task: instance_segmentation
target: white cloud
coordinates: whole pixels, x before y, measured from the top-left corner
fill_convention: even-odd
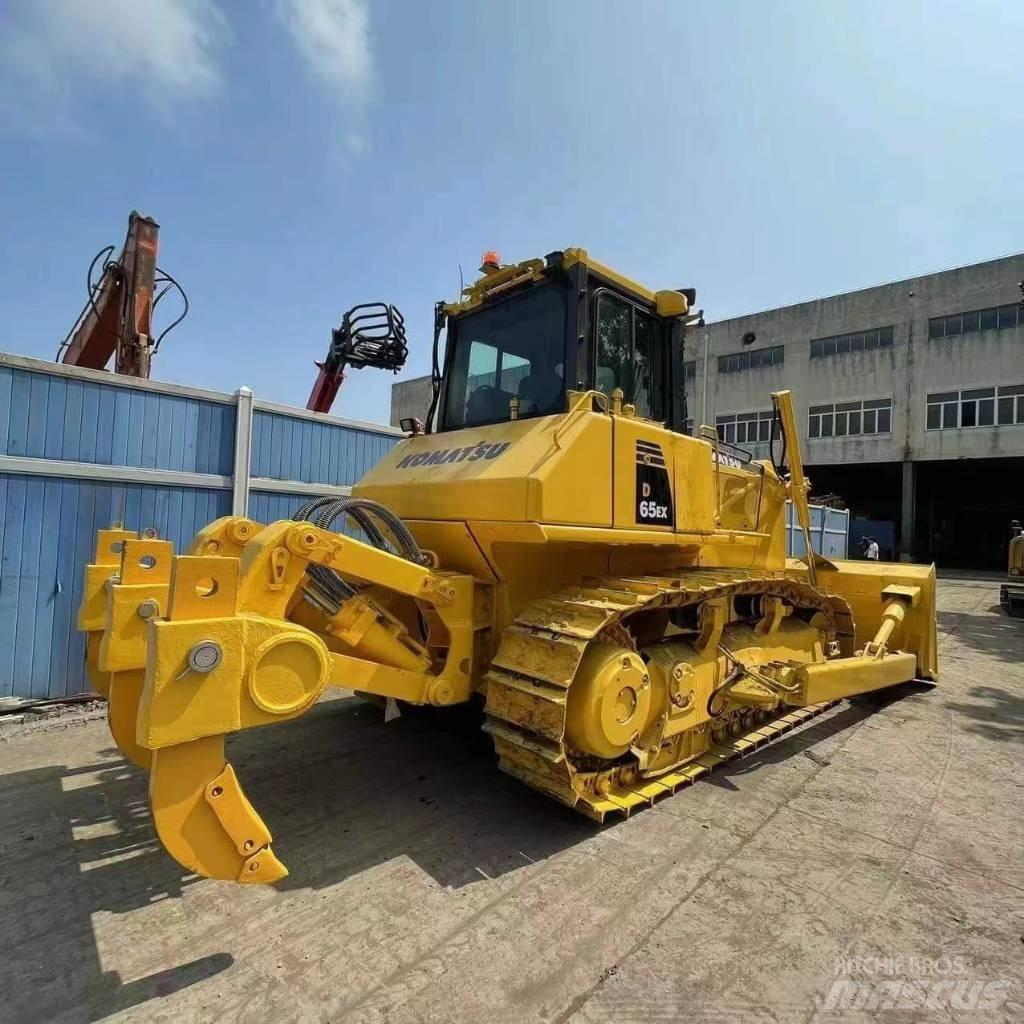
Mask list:
[[[150,101],[164,107],[179,99],[205,96],[217,91],[223,83],[216,55],[228,32],[227,20],[214,0],[19,0],[11,2],[0,39],[0,102],[8,115],[16,114],[38,129],[37,119],[59,121],[82,88],[92,86],[137,87]]]
[[[370,82],[372,66],[369,32],[369,13],[366,0],[277,0],[276,9],[314,75],[334,91],[334,99],[341,101],[364,100]]]

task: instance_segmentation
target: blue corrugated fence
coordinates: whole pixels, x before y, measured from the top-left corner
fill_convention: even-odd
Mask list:
[[[341,484],[352,485],[394,445],[394,436],[352,426],[340,431],[331,424],[302,419],[280,412],[270,412],[256,409],[253,416],[253,448],[252,475],[259,478],[288,479],[311,483],[321,482],[325,475]]]
[[[86,563],[90,560],[96,530],[122,520],[130,530],[152,527],[181,551],[203,525],[232,511],[265,522],[287,517],[317,493],[344,493],[402,436],[392,428],[329,417],[254,400],[246,388],[233,395],[119,377],[0,353],[0,696],[59,697],[84,691],[84,637],[74,628]]]
[[[827,558],[848,558],[849,514],[847,510],[818,505],[810,505],[810,512],[812,549],[817,553]],[[787,554],[793,557],[802,557],[806,552],[806,543],[791,501],[787,503]]]

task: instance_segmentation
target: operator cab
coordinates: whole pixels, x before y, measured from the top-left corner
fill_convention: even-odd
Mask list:
[[[485,259],[481,280],[465,289],[461,303],[439,307],[438,329],[447,320],[445,368],[435,401],[436,429],[443,432],[566,412],[569,391],[597,390],[610,397],[616,388],[622,389],[624,402],[635,407],[635,415],[683,433],[686,421],[682,366],[683,335],[694,293],[690,291],[652,292],[590,259],[584,250],[572,249],[506,268]]]

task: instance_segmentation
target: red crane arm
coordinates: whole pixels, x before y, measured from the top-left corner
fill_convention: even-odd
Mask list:
[[[344,374],[342,370],[332,371],[328,369],[324,363],[317,362],[319,373],[311,391],[306,408],[313,411],[324,413],[330,412],[334,401],[344,379]]]

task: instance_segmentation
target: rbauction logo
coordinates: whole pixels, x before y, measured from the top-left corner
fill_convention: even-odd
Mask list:
[[[464,447],[412,453],[401,459],[395,468],[411,468],[428,465],[433,466],[468,461],[472,462],[480,459],[491,460],[495,459],[511,446],[512,442],[490,443],[482,442]]]

